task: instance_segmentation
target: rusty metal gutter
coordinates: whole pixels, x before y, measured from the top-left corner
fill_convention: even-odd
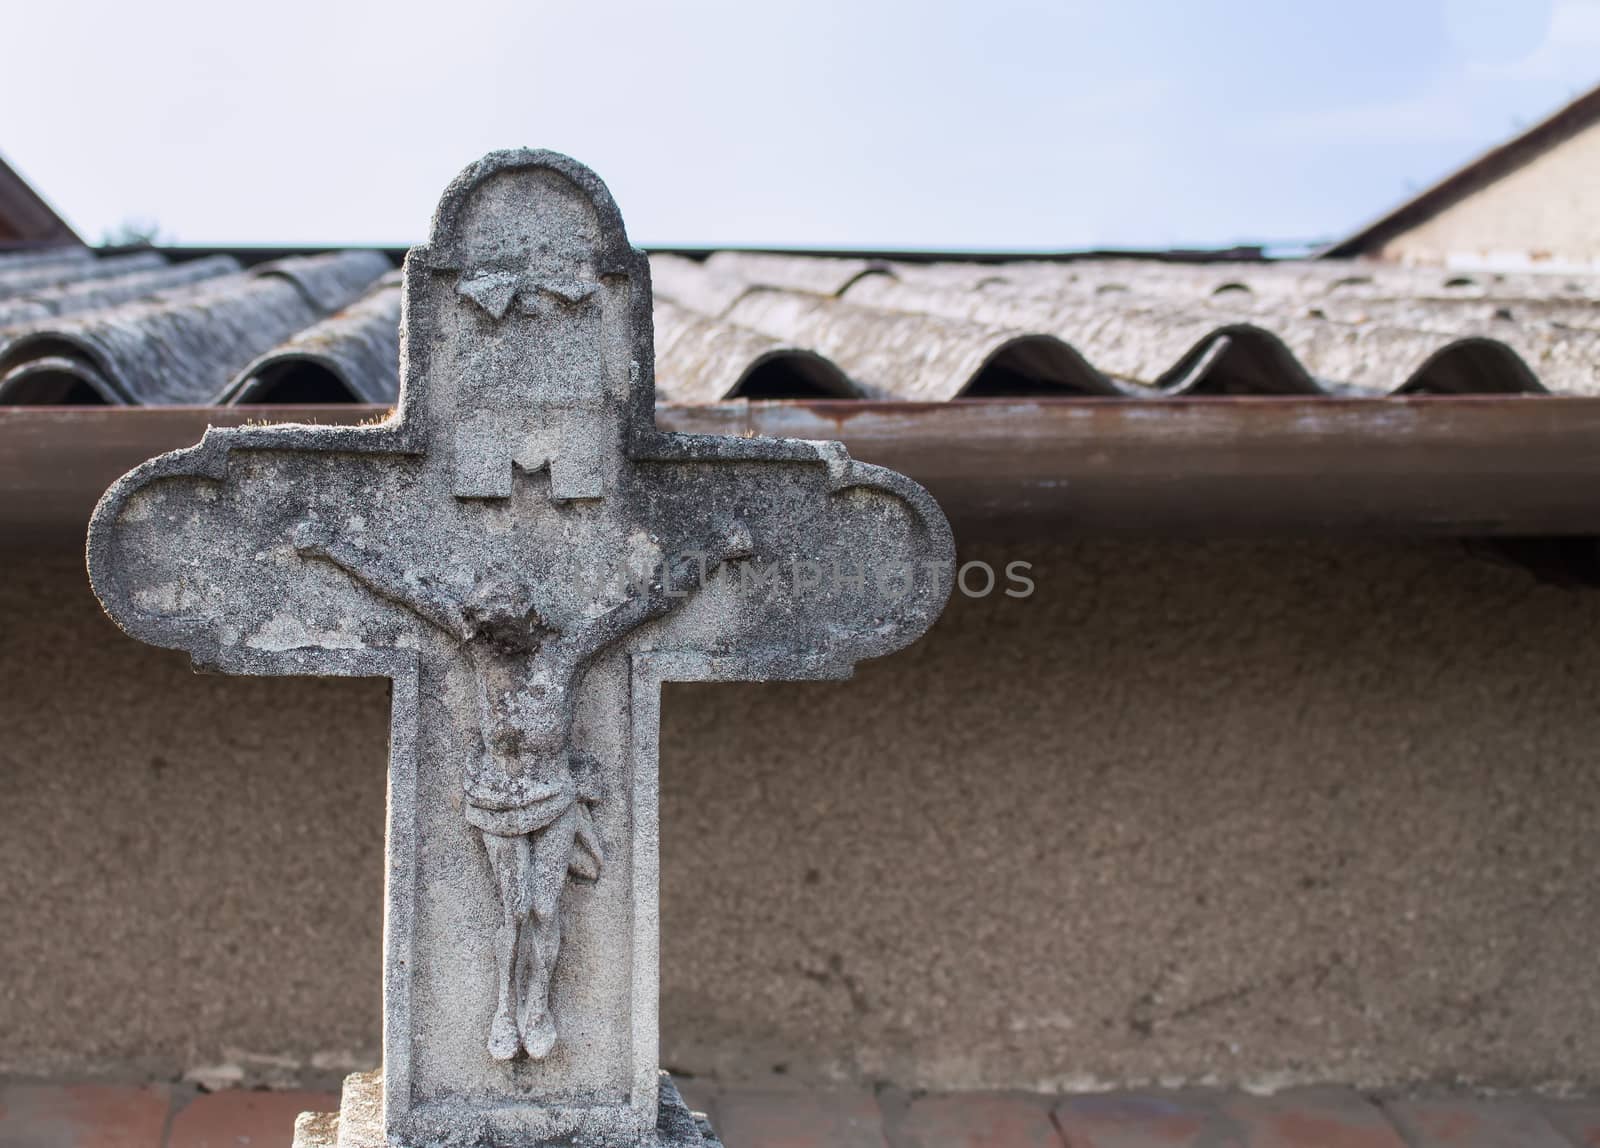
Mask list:
[[[857,458],[896,468],[926,485],[949,513],[959,537],[1044,537],[1068,534],[1545,536],[1600,535],[1600,399],[1479,396],[1355,399],[1283,397],[1122,400],[961,400],[929,404],[851,400],[738,402],[658,409],[659,424],[676,431],[840,439]],[[370,406],[268,407],[0,407],[0,539],[80,532],[100,491],[122,472],[149,456],[198,441],[206,426],[256,421],[359,422],[383,413]]]

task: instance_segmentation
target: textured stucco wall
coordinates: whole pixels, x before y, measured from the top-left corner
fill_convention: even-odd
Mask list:
[[[1600,180],[1600,125],[1593,125],[1383,244],[1379,254],[1385,258],[1425,265],[1464,265],[1590,267],[1600,264],[1600,201],[1593,192]]]
[[[941,1086],[1063,1086],[1142,1079],[1600,1082],[1600,811],[1599,594],[1555,590],[1441,544],[1095,544],[985,555],[1036,561],[1034,599],[959,600],[924,642],[842,684],[668,686],[663,733],[663,1057],[671,1067],[728,1076],[852,1077]],[[196,678],[181,657],[136,645],[98,616],[75,554],[8,554],[0,577],[0,1073],[168,1074],[231,1063],[252,1079],[327,1076],[376,1056],[386,691],[382,682]]]

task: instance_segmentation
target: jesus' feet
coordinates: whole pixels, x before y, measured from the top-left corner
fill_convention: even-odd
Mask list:
[[[522,1037],[522,1045],[531,1059],[540,1060],[548,1056],[557,1042],[557,1033],[553,1019],[547,1010],[541,1010],[526,1027]]]
[[[507,1061],[515,1057],[519,1048],[519,1034],[509,1008],[496,1013],[492,1023],[488,1047],[489,1054],[496,1060]]]

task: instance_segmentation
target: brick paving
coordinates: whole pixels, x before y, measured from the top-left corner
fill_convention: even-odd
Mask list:
[[[692,1104],[709,1112],[730,1148],[1600,1148],[1600,1101],[1548,1099],[1525,1095],[1487,1099],[1460,1095],[1374,1099],[1344,1088],[1291,1089],[1266,1098],[1237,1092],[1145,1091],[1057,1097],[1016,1094],[909,1094],[898,1092],[721,1089],[700,1081],[684,1081],[683,1091]],[[0,1083],[0,1148],[288,1148],[295,1113],[337,1109],[337,1096],[329,1093],[240,1091],[203,1093],[190,1086]]]

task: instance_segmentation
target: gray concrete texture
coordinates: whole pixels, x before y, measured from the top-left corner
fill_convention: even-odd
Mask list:
[[[1140,1081],[1600,1084],[1600,916],[1592,888],[1600,863],[1598,595],[1552,588],[1443,544],[1083,543],[967,555],[1035,562],[1033,599],[955,599],[927,639],[844,683],[669,685],[662,703],[662,1062],[675,1071],[736,1081],[872,1080],[942,1088],[1073,1087]],[[0,1024],[0,1073],[324,1079],[377,1060],[386,692],[384,682],[192,677],[184,658],[120,636],[90,597],[76,552],[12,552],[0,575]]]

